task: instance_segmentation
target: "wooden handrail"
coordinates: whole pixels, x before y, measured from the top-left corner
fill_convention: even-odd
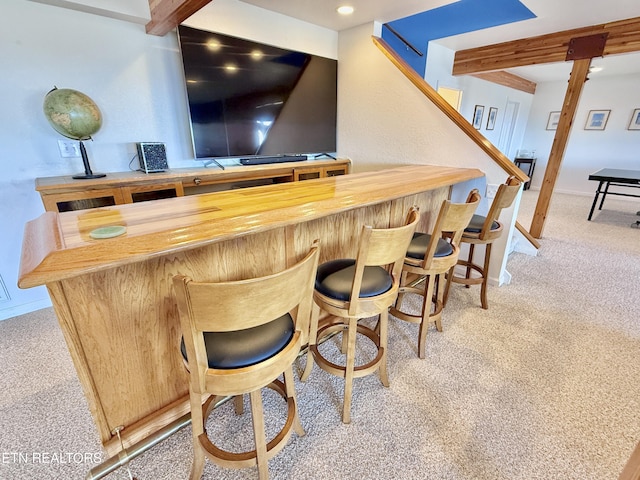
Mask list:
[[[425,55],[410,43],[392,27],[391,26],[391,25],[387,23],[388,24],[384,24],[384,28],[385,28],[399,39],[404,45],[410,49],[416,54],[421,57]]]
[[[529,177],[467,121],[461,114],[450,105],[413,69],[382,39],[376,36],[372,37],[374,43],[418,89],[448,117],[491,158],[510,176],[514,176],[523,182],[529,181]]]
[[[541,245],[540,244],[518,221],[516,221],[515,226],[517,230],[521,232],[521,234],[537,249],[539,249]]]

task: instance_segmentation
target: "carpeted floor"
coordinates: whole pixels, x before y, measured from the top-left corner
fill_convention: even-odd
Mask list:
[[[342,381],[316,368],[306,383],[297,383],[301,420],[308,434],[304,438],[293,436],[286,448],[270,462],[271,479],[501,479],[616,479],[640,437],[640,287],[640,230],[629,228],[637,219],[638,203],[611,198],[590,223],[586,219],[592,199],[558,194],[554,198],[538,257],[512,253],[507,268],[514,277],[511,285],[489,288],[489,311],[479,308],[479,290],[454,285],[443,320],[444,332],[429,331],[426,360],[417,359],[417,327],[391,318],[389,354],[390,389],[382,387],[376,375],[355,380],[351,425],[340,423]],[[0,452],[0,479],[80,479],[104,457],[89,411],[51,308],[0,322]],[[189,426],[131,462],[131,473],[140,480],[188,478],[192,452]],[[210,426],[234,432],[222,436],[227,445],[245,442],[250,436],[250,416],[235,417],[230,403],[217,410]],[[256,469],[226,470],[207,463],[204,479],[234,479],[257,478]],[[523,196],[519,222],[529,227],[537,192],[526,191]],[[282,404],[267,395],[265,412],[270,431],[276,428]],[[110,480],[130,478],[123,468],[105,477]]]

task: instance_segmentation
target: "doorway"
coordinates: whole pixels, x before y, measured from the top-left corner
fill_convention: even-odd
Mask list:
[[[448,87],[438,86],[437,90],[438,94],[444,98],[456,111],[460,111],[460,109],[462,98],[462,90],[452,88]]]
[[[512,140],[517,120],[519,108],[519,102],[507,100],[507,102],[500,135],[498,145],[499,150],[507,157],[512,158],[510,151],[512,147]]]

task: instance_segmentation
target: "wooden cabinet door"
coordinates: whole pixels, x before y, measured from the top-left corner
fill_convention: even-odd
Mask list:
[[[167,198],[173,198],[184,195],[184,190],[181,182],[169,182],[169,183],[146,185],[135,185],[124,187],[122,187],[122,193],[125,203],[132,203]]]
[[[294,181],[310,180],[311,179],[321,178],[325,175],[322,167],[308,167],[306,168],[298,168],[294,169]]]
[[[110,189],[91,190],[52,194],[48,195],[42,195],[43,203],[47,211],[61,212],[91,208],[96,208],[110,206],[125,203],[120,188],[108,188]]]

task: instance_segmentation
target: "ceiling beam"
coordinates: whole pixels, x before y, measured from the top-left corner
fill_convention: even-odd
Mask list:
[[[531,94],[535,94],[535,92],[537,85],[536,83],[505,71],[497,71],[492,72],[473,74],[473,76],[484,80]]]
[[[151,17],[151,21],[146,26],[146,32],[149,34],[162,36],[172,30],[211,1],[212,0],[149,0],[149,5]]]
[[[452,71],[453,75],[473,74],[530,65],[561,62],[565,61],[570,41],[575,38],[600,34],[608,34],[603,56],[617,54],[628,53],[640,51],[640,17],[570,30],[475,48],[456,52]]]

